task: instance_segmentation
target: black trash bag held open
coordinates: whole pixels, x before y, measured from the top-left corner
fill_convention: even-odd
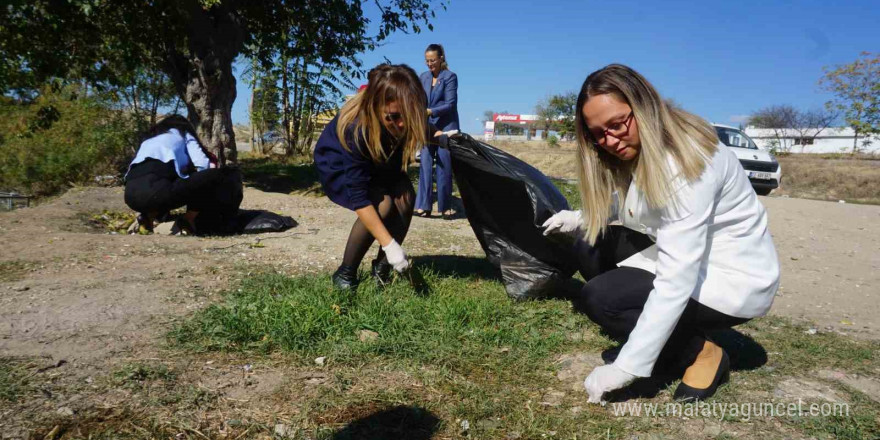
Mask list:
[[[568,234],[543,235],[542,223],[556,212],[569,209],[566,199],[544,174],[526,163],[490,145],[477,141],[466,134],[449,138],[448,147],[451,153],[454,175],[464,205],[467,218],[490,262],[500,268],[503,282],[509,296],[518,299],[544,297],[553,293],[559,281],[570,278],[577,269],[575,239]]]

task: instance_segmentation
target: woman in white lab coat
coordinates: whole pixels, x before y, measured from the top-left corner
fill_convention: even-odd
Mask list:
[[[779,281],[779,262],[767,225],[767,215],[734,154],[718,142],[714,129],[705,121],[666,102],[645,78],[627,66],[612,64],[590,74],[582,86],[577,103],[576,123],[582,211],[561,211],[546,221],[547,233],[584,230],[584,240],[591,245],[608,236],[609,222],[619,221],[623,227],[643,233],[654,241],[654,245],[633,254],[589,280],[574,304],[613,337],[625,342],[613,362],[595,369],[584,381],[591,402],[600,402],[603,393],[623,387],[639,377],[649,377],[657,364],[679,364],[685,371],[674,396],[678,400],[704,399],[713,395],[718,386],[728,378],[729,360],[724,350],[706,337],[706,331],[737,325],[769,312]]]

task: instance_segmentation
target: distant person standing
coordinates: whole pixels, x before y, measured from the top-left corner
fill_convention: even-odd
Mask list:
[[[449,70],[443,46],[438,44],[430,44],[425,51],[425,61],[429,70],[419,76],[427,97],[427,107],[428,121],[442,131],[459,130],[459,118],[457,108],[457,94],[458,82],[456,74]],[[436,160],[437,168],[437,190],[438,208],[445,219],[452,219],[456,213],[452,206],[452,165],[449,151],[436,145],[426,145],[422,148],[420,160],[420,175],[417,194],[415,215],[422,217],[429,217],[433,204],[433,168]]]

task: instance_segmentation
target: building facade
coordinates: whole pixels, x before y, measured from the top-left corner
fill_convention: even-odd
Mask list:
[[[761,129],[749,126],[745,128],[745,132],[759,147],[794,153],[849,153],[853,152],[855,134],[853,129],[849,127],[830,127],[822,130],[816,135],[816,130],[770,129]],[[859,152],[874,154],[880,154],[880,135],[868,136],[860,135],[856,145]]]

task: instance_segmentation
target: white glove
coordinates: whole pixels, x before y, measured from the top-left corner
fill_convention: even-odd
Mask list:
[[[555,214],[545,221],[542,227],[545,228],[543,235],[546,236],[552,233],[560,232],[565,233],[569,233],[581,227],[583,223],[582,214],[580,210],[576,211],[564,210]]]
[[[620,369],[613,364],[596,367],[585,380],[584,385],[589,396],[588,403],[601,403],[601,399],[604,393],[624,387],[633,381],[638,377]]]
[[[409,267],[409,263],[402,247],[393,239],[387,245],[382,247],[388,261],[398,273],[401,273]]]

